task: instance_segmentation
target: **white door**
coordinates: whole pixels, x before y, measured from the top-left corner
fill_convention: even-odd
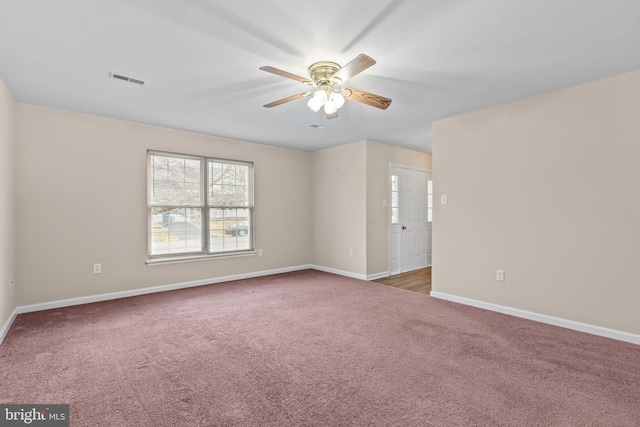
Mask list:
[[[428,241],[430,225],[427,220],[427,171],[407,168],[398,166],[390,166],[390,255],[389,270],[391,275],[426,267],[428,260]]]
[[[413,270],[420,268],[426,267],[427,256],[426,195],[426,172],[424,171],[409,169],[404,169],[401,184],[402,187],[400,204],[401,208],[401,227],[402,249],[401,268],[402,272]]]

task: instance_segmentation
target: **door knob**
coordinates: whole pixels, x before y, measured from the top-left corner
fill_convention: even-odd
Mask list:
[[[402,230],[405,230],[407,227],[406,226],[402,226]]]

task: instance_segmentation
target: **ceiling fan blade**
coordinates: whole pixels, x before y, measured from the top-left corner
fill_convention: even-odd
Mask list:
[[[360,54],[354,59],[339,70],[330,77],[340,79],[342,83],[353,77],[376,63],[376,61],[364,54]]]
[[[363,91],[351,88],[346,88],[341,91],[343,96],[347,99],[385,110],[388,108],[392,101],[391,99]]]
[[[336,112],[331,114],[327,114],[327,119],[334,119],[339,117],[339,114],[337,110]]]
[[[258,69],[274,74],[287,78],[303,83],[312,85],[314,82],[306,78],[269,66],[265,66]]]
[[[273,107],[304,97],[308,96],[312,93],[310,92],[304,92],[306,93],[302,93],[290,96],[276,101],[263,105],[263,107],[269,108]]]

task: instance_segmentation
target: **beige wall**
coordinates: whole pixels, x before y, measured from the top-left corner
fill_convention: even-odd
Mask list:
[[[205,279],[304,265],[311,263],[311,153],[274,147],[143,125],[17,103],[15,127],[17,142],[17,200],[18,224],[17,255],[20,284],[17,288],[19,305],[23,305]],[[263,257],[251,256],[152,266],[147,266],[146,169],[146,153],[148,149],[187,153],[255,162],[256,248],[264,249]],[[92,274],[92,263],[102,263],[103,274]]]
[[[389,200],[389,162],[418,169],[431,169],[431,154],[416,151],[374,142],[367,141],[367,229],[367,272],[369,276],[388,272],[389,268],[388,264],[389,234],[389,207],[383,206],[383,200]]]
[[[363,141],[314,152],[312,173],[313,179],[313,263],[318,266],[352,273],[357,276],[366,276],[366,141]],[[349,249],[353,249],[353,255],[349,257]]]
[[[637,267],[640,250],[640,126],[637,121],[640,108],[640,71],[611,78],[436,122],[433,141],[435,199],[446,193],[449,203],[435,206],[433,238],[433,287],[436,291],[636,334],[640,333],[640,289]],[[506,282],[495,281],[495,269],[505,269]]]
[[[312,265],[361,277],[387,271],[388,209],[382,206],[382,200],[388,197],[388,162],[430,168],[430,155],[368,141],[362,141],[313,153],[203,135],[17,103],[15,113],[17,234],[16,245],[17,275],[20,279],[16,306],[250,273]],[[148,149],[160,150],[250,161],[255,162],[256,248],[263,249],[264,255],[149,266],[145,262],[147,258],[146,177],[146,153]],[[101,262],[103,273],[94,275],[91,266]]]
[[[375,276],[388,271],[388,222],[389,208],[383,206],[383,200],[389,198],[388,176],[390,162],[422,169],[429,169],[431,165],[431,154],[410,150],[371,141],[362,141],[320,151],[313,153],[314,253],[314,264],[354,274],[359,277]],[[353,249],[353,256],[348,255],[349,248]]]
[[[0,79],[0,331],[8,320],[16,306],[15,288],[9,288],[9,276],[16,276],[14,233],[15,224],[14,205],[14,143],[13,118],[15,105],[12,95]]]

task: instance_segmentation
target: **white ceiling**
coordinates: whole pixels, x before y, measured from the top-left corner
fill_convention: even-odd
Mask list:
[[[0,0],[0,77],[18,101],[103,116],[310,151],[366,139],[431,152],[431,121],[452,115],[588,81],[640,69],[640,0],[327,0],[320,2],[293,0]],[[263,104],[308,90],[306,85],[258,70],[267,65],[306,77],[309,64],[323,59],[345,64],[362,52],[374,58],[378,63],[349,81],[349,86],[394,99],[386,111],[347,100],[338,119],[328,121],[322,112],[311,112],[304,98],[268,110]],[[149,81],[144,87],[108,78],[110,71]],[[326,130],[311,129],[310,124],[326,125]]]

